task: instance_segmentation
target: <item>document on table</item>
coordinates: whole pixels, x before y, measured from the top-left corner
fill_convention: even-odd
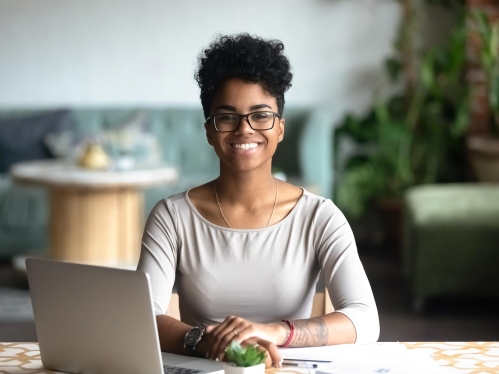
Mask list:
[[[324,346],[320,347],[300,348],[281,348],[280,350],[281,356],[284,360],[288,359],[290,360],[331,361],[335,360],[343,356],[349,352],[355,349],[357,346],[353,344],[340,344],[342,345]]]
[[[367,345],[339,345],[335,346],[312,348],[280,349],[283,359],[305,360],[307,362],[312,362],[315,360],[327,360],[332,362],[319,364],[315,374],[375,374],[379,373],[388,374],[442,374],[456,372],[448,368],[444,368],[440,366],[430,357],[425,353],[406,349],[404,345],[396,343],[379,343]]]

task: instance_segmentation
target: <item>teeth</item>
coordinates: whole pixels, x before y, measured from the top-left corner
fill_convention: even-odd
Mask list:
[[[238,144],[234,143],[236,144],[232,144],[232,147],[238,149],[247,150],[256,148],[259,145],[256,143]]]

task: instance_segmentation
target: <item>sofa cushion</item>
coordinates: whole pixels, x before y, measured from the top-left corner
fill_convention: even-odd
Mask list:
[[[39,228],[45,228],[47,223],[48,213],[47,193],[45,189],[36,187],[13,185],[11,181],[5,176],[0,176],[0,230],[8,230],[13,233],[16,232],[24,235],[32,230]]]
[[[45,137],[51,133],[60,132],[70,128],[70,121],[69,111],[61,110],[59,111],[51,111],[28,117],[18,118],[20,117],[0,119],[0,172],[7,172],[12,164],[17,162],[29,160],[51,158],[52,156],[44,141]]]

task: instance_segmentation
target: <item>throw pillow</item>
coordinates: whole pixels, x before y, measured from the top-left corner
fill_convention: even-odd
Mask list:
[[[30,160],[52,158],[53,156],[50,152],[44,141],[45,137],[49,134],[69,130],[70,126],[70,112],[65,110],[54,111],[46,112],[29,117],[17,118],[4,118],[0,119],[0,172],[3,173],[7,172],[13,163]]]
[[[162,159],[158,137],[150,130],[150,119],[147,113],[139,111],[132,116],[121,121],[117,121],[110,123],[106,123],[102,137],[102,143],[106,152],[111,158],[113,168],[124,170],[130,169],[136,166],[142,166],[144,167],[160,163]]]

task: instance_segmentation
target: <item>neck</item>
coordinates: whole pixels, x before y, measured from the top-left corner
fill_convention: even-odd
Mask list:
[[[269,167],[264,170],[255,170],[247,172],[240,172],[226,171],[221,167],[220,176],[217,181],[217,190],[219,198],[229,204],[243,206],[250,210],[266,204],[274,202],[276,187],[276,183],[271,173],[271,168]]]

